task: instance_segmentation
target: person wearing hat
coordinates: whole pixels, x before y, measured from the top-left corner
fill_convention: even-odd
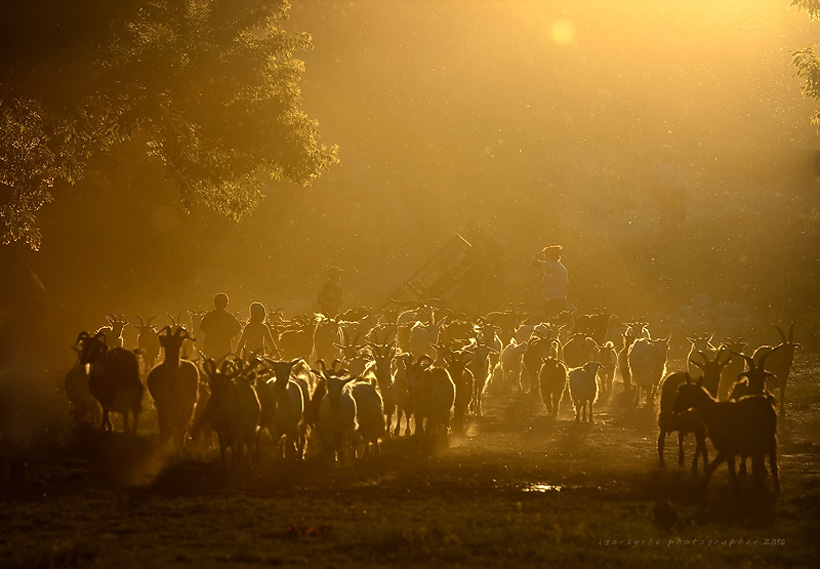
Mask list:
[[[333,266],[327,270],[328,280],[322,287],[319,293],[318,300],[322,314],[330,318],[334,318],[339,312],[342,301],[342,293],[340,283],[341,274],[343,271],[339,267]]]
[[[542,271],[542,288],[544,317],[549,318],[559,314],[567,308],[566,296],[568,281],[568,271],[561,261],[562,246],[558,245],[544,247],[534,258],[532,264],[538,264]]]

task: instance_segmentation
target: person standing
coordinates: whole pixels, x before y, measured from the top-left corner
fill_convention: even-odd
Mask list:
[[[237,352],[245,358],[246,354],[269,355],[276,354],[279,350],[273,338],[269,326],[265,323],[266,311],[264,305],[258,302],[254,302],[249,306],[250,317],[244,328],[236,349]]]
[[[227,294],[221,292],[216,294],[213,300],[214,309],[204,315],[198,328],[205,334],[202,351],[206,357],[219,361],[232,352],[232,339],[241,332],[242,328],[238,320],[231,314],[226,311],[229,301]]]
[[[329,318],[333,318],[338,315],[342,302],[342,293],[340,281],[342,271],[339,267],[333,266],[327,270],[328,280],[322,287],[319,293],[318,301],[322,313]]]
[[[545,247],[534,257],[533,264],[539,265],[542,271],[542,291],[544,318],[549,318],[557,315],[566,310],[567,304],[566,297],[568,282],[568,271],[561,261],[562,245],[554,245]]]

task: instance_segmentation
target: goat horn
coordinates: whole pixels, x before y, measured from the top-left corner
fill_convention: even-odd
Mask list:
[[[789,343],[793,343],[793,334],[796,323],[797,322],[794,322],[790,325],[788,339]]]
[[[138,318],[140,325],[139,323],[139,328],[143,328],[144,326],[143,318],[140,316],[136,317]]]
[[[166,316],[170,319],[172,325],[176,325],[176,323],[172,315],[167,313],[166,312]]]
[[[784,332],[780,327],[775,324],[771,324],[771,326],[775,328],[779,334],[783,343],[787,343],[787,337]]]
[[[734,355],[742,358],[746,361],[749,366],[750,370],[752,370],[756,369],[756,367],[753,358],[749,356],[729,350],[730,353]]]
[[[163,332],[167,335],[170,335],[171,333],[171,326],[165,326],[165,327],[161,329],[158,333],[158,334],[162,334]]]

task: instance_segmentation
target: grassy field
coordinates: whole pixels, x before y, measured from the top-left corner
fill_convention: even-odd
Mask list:
[[[137,441],[84,428],[62,444],[32,452],[24,476],[3,481],[0,515],[0,566],[13,568],[92,567],[238,567],[273,566],[342,567],[545,567],[554,563],[570,567],[820,567],[817,527],[820,516],[820,384],[820,359],[802,357],[793,370],[786,419],[780,426],[781,496],[754,488],[749,480],[738,494],[732,491],[725,466],[717,470],[704,497],[688,467],[678,469],[675,439],[667,439],[667,472],[659,470],[656,448],[657,429],[654,409],[632,409],[617,382],[612,397],[600,397],[595,425],[575,424],[567,406],[555,421],[545,415],[541,404],[523,395],[487,395],[484,417],[472,417],[465,437],[451,440],[451,448],[424,453],[413,440],[402,438],[384,442],[383,454],[329,470],[313,458],[298,464],[275,463],[267,453],[260,468],[225,471],[216,451],[157,452],[153,445],[155,425],[147,418]],[[687,465],[695,445],[687,441]]]

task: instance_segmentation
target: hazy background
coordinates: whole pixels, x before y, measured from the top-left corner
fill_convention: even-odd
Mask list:
[[[737,302],[752,312],[791,318],[817,307],[818,181],[814,161],[818,143],[812,104],[801,97],[789,53],[816,40],[817,26],[785,0],[709,1],[370,1],[294,0],[289,28],[313,34],[315,49],[303,55],[307,68],[302,85],[306,111],[320,123],[325,143],[339,143],[341,161],[309,189],[273,183],[260,209],[238,225],[200,207],[185,216],[174,189],[136,141],[90,167],[87,179],[78,186],[55,191],[57,202],[42,209],[43,245],[39,253],[17,251],[37,274],[52,299],[87,317],[88,327],[102,325],[105,312],[150,315],[208,306],[219,289],[231,295],[231,309],[245,312],[253,299],[292,313],[316,310],[315,298],[329,264],[343,266],[347,306],[379,304],[472,217],[503,250],[504,288],[496,301],[537,301],[539,274],[528,264],[534,252],[547,244],[562,243],[571,280],[570,299],[582,312],[605,307],[625,317],[697,302]],[[679,236],[659,241],[657,203],[650,190],[654,165],[664,144],[671,145],[686,178],[687,219]]]

